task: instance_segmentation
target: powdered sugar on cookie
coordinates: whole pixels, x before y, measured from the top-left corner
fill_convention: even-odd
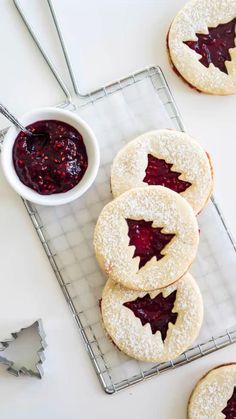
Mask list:
[[[144,181],[146,171],[148,163],[148,155],[152,155],[155,158],[162,159],[167,163],[172,164],[171,172],[179,172],[178,178],[191,184],[181,194],[190,204],[196,213],[200,212],[207,202],[212,192],[213,184],[211,164],[205,152],[199,144],[191,137],[185,133],[172,130],[163,129],[146,133],[135,139],[126,145],[117,155],[113,163],[111,173],[111,182],[112,192],[115,198],[131,188],[149,186]]]
[[[197,384],[189,400],[188,413],[188,419],[210,419],[214,418],[219,419],[223,419],[227,416],[221,412],[226,408],[227,404],[233,393],[236,386],[236,364],[228,364],[217,367],[206,374]]]
[[[211,62],[207,68],[200,62],[201,56],[184,43],[187,41],[197,41],[197,34],[209,34],[208,28],[214,28],[221,24],[225,24],[233,20],[236,16],[236,0],[191,0],[180,11],[174,19],[169,32],[168,41],[170,57],[175,67],[188,83],[200,90],[207,93],[224,95],[231,94],[236,92],[236,48],[230,48],[229,52],[231,60],[225,62],[227,73],[221,71]]]
[[[105,206],[100,215],[95,230],[94,243],[97,259],[101,267],[110,278],[132,289],[141,290],[152,290],[168,286],[183,276],[191,264],[196,254],[199,240],[199,235],[197,222],[191,207],[179,194],[161,186],[151,186],[142,188],[137,188],[126,192]],[[161,253],[164,257],[158,260],[154,257],[139,269],[140,257],[133,258],[135,247],[129,245],[129,241],[127,219],[151,221],[154,228],[162,228],[162,233],[173,234],[174,238],[166,245]]]
[[[198,335],[202,323],[203,315],[203,306],[200,292],[196,283],[190,274],[187,274],[176,284],[162,290],[148,293],[153,300],[161,292],[165,298],[177,289],[175,304],[172,311],[178,314],[177,319],[175,324],[169,323],[166,338],[163,342],[160,332],[152,333],[150,325],[148,323],[143,326],[139,318],[135,317],[134,313],[123,304],[128,301],[132,301],[144,296],[146,294],[127,289],[109,279],[106,285],[103,293],[101,306],[104,325],[108,333],[117,346],[128,355],[140,360],[151,362],[164,362],[175,358],[178,356],[191,345]]]

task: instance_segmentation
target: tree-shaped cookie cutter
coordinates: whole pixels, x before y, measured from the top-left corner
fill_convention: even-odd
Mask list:
[[[17,332],[11,333],[11,338],[0,342],[1,348],[0,346],[0,351],[3,351],[8,348],[13,341],[18,338],[19,335],[25,330],[33,330],[35,329],[40,339],[40,346],[37,352],[38,360],[35,364],[35,370],[29,369],[24,366],[18,367],[16,365],[13,361],[2,356],[0,356],[0,364],[8,365],[7,371],[15,376],[25,375],[33,377],[42,378],[44,374],[43,370],[42,365],[45,359],[44,351],[47,346],[45,339],[45,334],[42,323],[42,319],[39,319],[27,327],[21,329]]]

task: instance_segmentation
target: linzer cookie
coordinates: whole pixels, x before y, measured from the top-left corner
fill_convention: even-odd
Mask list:
[[[148,291],[167,286],[181,278],[188,270],[196,254],[199,240],[198,226],[193,210],[186,200],[177,193],[167,188],[160,186],[151,186],[149,187],[137,188],[129,190],[105,206],[100,215],[95,229],[94,244],[97,259],[103,271],[113,280],[131,289]]]
[[[213,171],[209,157],[199,144],[191,137],[185,133],[173,130],[162,129],[146,133],[142,135],[130,142],[120,150],[113,162],[111,173],[111,182],[112,192],[115,198],[126,191],[135,187],[141,187],[151,185],[161,185],[171,189],[179,193],[187,200],[194,210],[196,214],[200,212],[206,204],[211,196],[213,185]]]
[[[194,279],[190,274],[186,274],[183,278],[174,285],[164,289],[147,293],[134,291],[125,288],[109,279],[106,284],[103,292],[101,306],[102,316],[105,328],[108,334],[117,347],[128,355],[142,361],[153,362],[165,362],[177,357],[191,345],[198,335],[202,323],[203,315],[203,307],[202,298],[198,287]]]
[[[236,12],[236,0],[190,0],[177,15],[172,22],[168,36],[168,47],[171,60],[176,71],[185,79],[187,83],[199,90],[207,93],[224,95],[231,94],[236,92],[236,59],[235,36]]]
[[[236,419],[236,363],[231,363],[218,366],[210,371],[198,382],[191,395],[188,407],[188,419],[225,419]]]

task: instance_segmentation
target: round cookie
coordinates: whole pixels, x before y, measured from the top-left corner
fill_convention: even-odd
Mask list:
[[[198,335],[203,319],[203,305],[200,291],[193,277],[188,273],[175,284],[161,290],[157,290],[149,293],[133,291],[113,282],[112,280],[108,279],[103,292],[101,304],[102,317],[105,328],[108,334],[117,347],[128,355],[139,360],[149,362],[165,362],[176,358],[189,347],[190,347]]]
[[[161,185],[169,188],[179,193],[187,200],[194,210],[196,214],[201,211],[208,201],[211,195],[213,187],[213,170],[208,156],[199,144],[191,137],[185,133],[173,130],[163,129],[145,133],[124,146],[117,155],[114,160],[111,171],[111,185],[113,196],[116,197],[126,191],[135,187],[141,187],[151,185]]]
[[[236,93],[236,59],[235,36],[236,12],[236,0],[190,0],[179,12],[174,19],[171,25],[167,41],[170,58],[177,73],[179,73],[189,85],[203,92],[213,94],[226,95]]]
[[[221,365],[209,371],[196,385],[190,397],[188,408],[188,419],[234,419],[236,416],[236,363],[227,364]]]
[[[94,235],[94,243],[96,256],[102,270],[113,280],[131,289],[147,291],[167,286],[179,279],[186,273],[196,255],[199,239],[198,225],[193,210],[186,200],[178,194],[167,188],[160,186],[151,186],[149,187],[131,189],[109,203],[104,207],[98,219]]]

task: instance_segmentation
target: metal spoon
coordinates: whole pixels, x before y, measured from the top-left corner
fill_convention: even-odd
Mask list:
[[[0,113],[2,114],[18,128],[22,131],[28,136],[32,137],[33,136],[37,136],[41,134],[35,134],[33,133],[22,125],[9,111],[4,105],[0,103]]]

